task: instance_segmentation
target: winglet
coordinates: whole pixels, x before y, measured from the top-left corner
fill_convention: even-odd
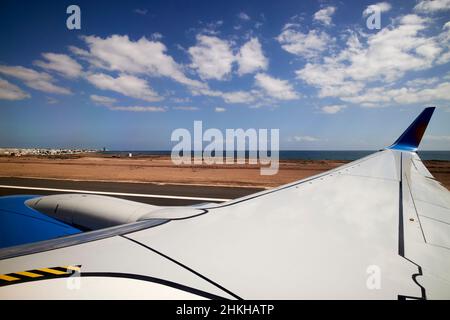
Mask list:
[[[436,107],[426,107],[421,113],[403,133],[388,149],[392,149],[408,151],[417,151],[419,145],[433,113]]]

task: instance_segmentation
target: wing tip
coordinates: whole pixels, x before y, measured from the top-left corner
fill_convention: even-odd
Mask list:
[[[402,134],[388,149],[392,149],[406,151],[417,151],[425,131],[436,107],[432,106],[430,107],[426,107],[416,118],[410,125]]]

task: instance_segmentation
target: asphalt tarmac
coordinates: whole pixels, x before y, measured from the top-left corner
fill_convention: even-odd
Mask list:
[[[216,203],[245,196],[263,190],[259,188],[235,187],[185,185],[121,182],[82,181],[64,180],[0,177],[0,196],[13,195],[43,195],[67,193],[86,193],[106,195],[155,205],[168,206],[185,205],[189,205],[208,202],[212,202]]]

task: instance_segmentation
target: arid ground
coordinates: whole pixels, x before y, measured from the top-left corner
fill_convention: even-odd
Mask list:
[[[147,156],[132,158],[122,158],[93,154],[62,157],[40,157],[36,156],[16,157],[0,157],[0,177],[24,177],[78,180],[109,181],[147,182],[158,183],[236,186],[273,187],[308,177],[339,166],[348,161],[324,160],[298,160],[280,161],[279,173],[269,176],[260,175],[260,169],[258,165],[189,165],[175,166],[168,156]],[[437,180],[450,190],[450,161],[424,161],[424,163]]]

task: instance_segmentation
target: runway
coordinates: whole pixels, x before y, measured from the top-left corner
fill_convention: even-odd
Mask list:
[[[168,206],[187,205],[208,202],[221,202],[245,196],[263,190],[259,188],[235,187],[208,186],[186,185],[170,185],[147,183],[115,182],[83,181],[42,179],[0,177],[0,196],[22,194],[43,195],[67,193],[85,193],[106,195],[156,205]]]

